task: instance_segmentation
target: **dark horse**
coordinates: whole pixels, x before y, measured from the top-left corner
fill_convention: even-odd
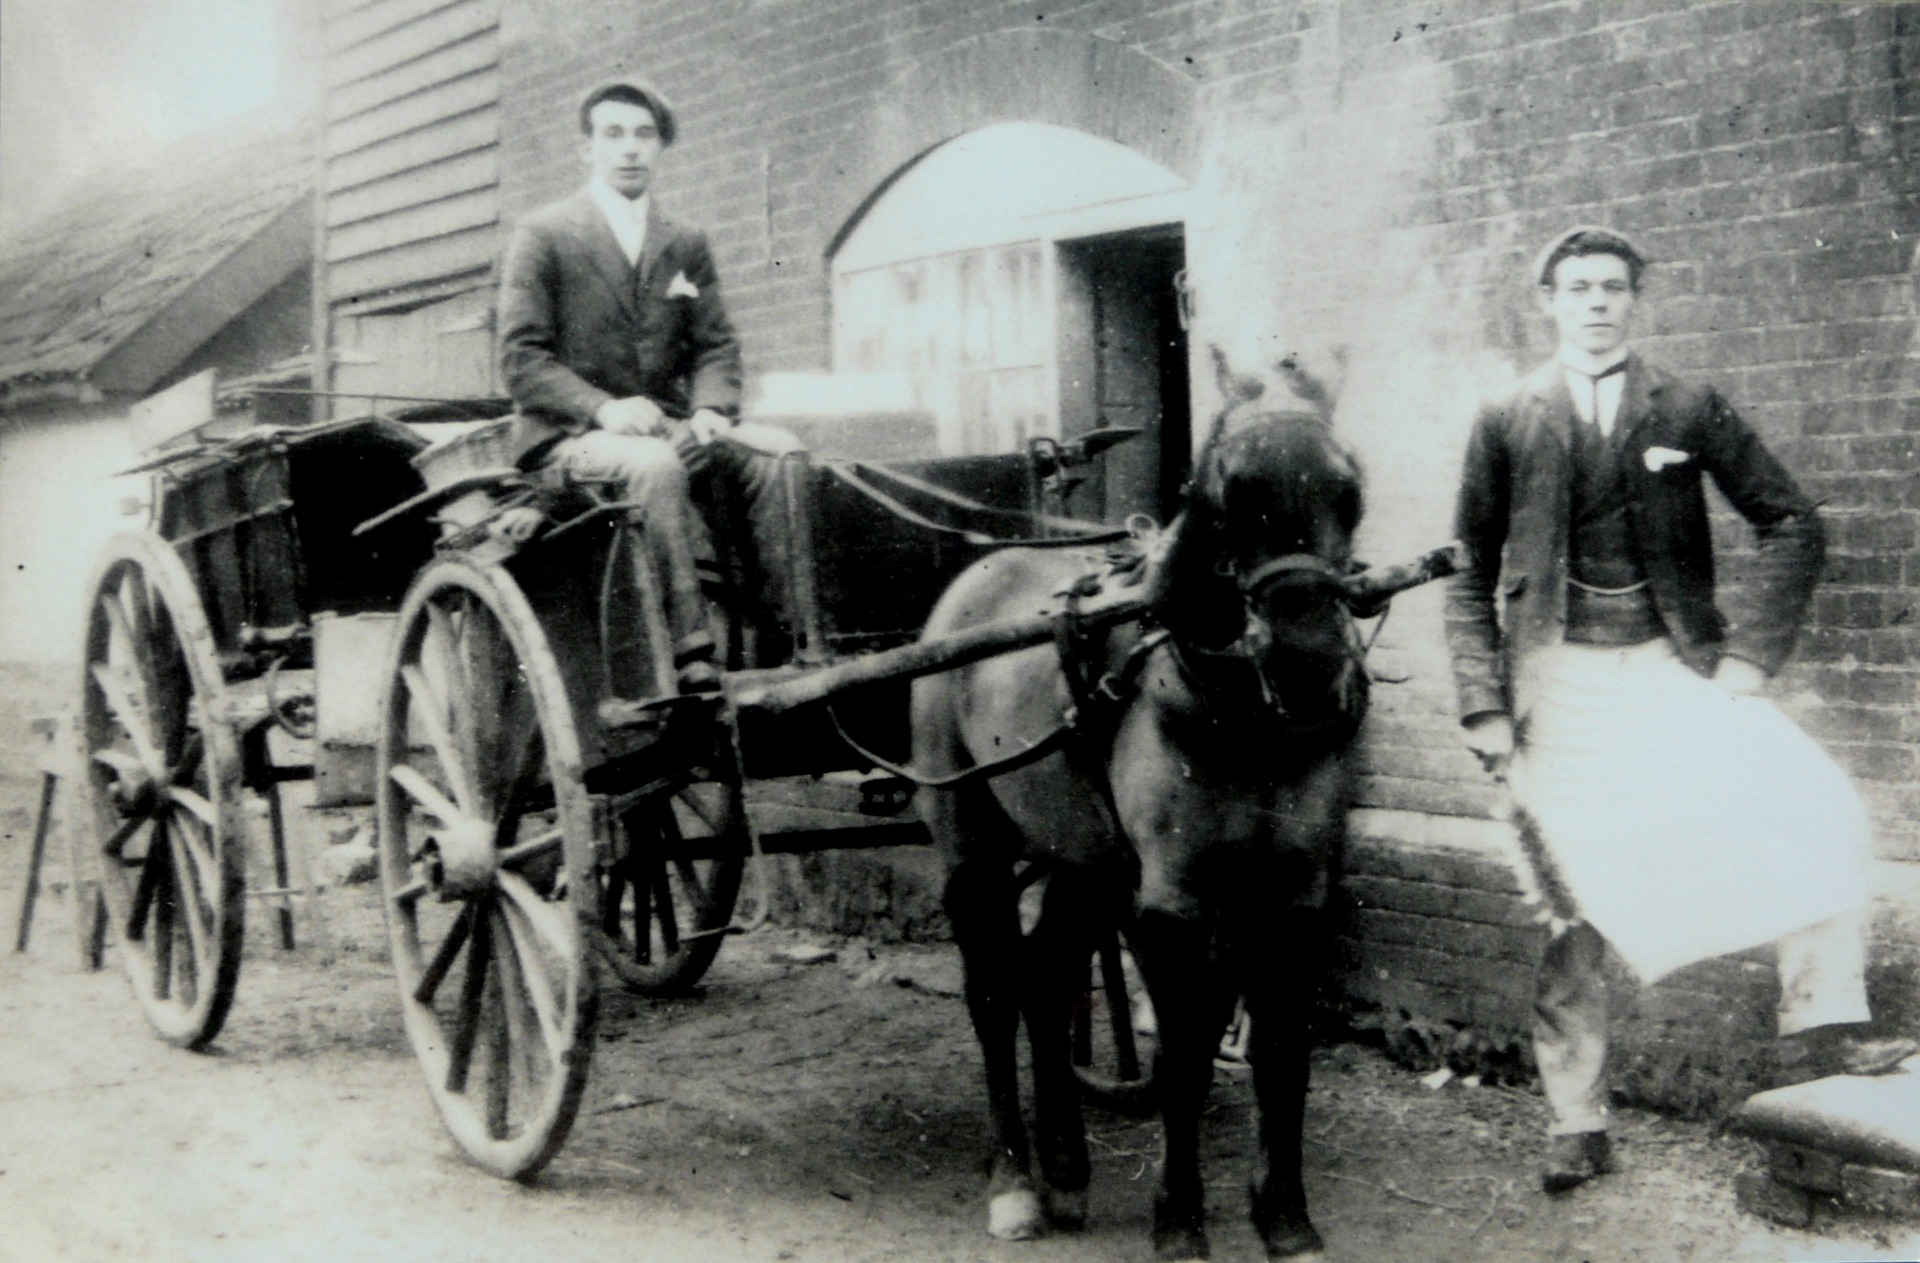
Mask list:
[[[1150,616],[1103,637],[1092,653],[1120,696],[1063,748],[1036,762],[921,794],[921,811],[948,868],[944,902],[965,964],[967,1003],[984,1055],[991,1133],[989,1232],[1010,1240],[1084,1222],[1090,1162],[1069,1050],[1069,1006],[1085,989],[1092,935],[1124,927],[1157,1011],[1160,1047],[1154,1073],[1166,1139],[1153,1225],[1157,1258],[1208,1256],[1197,1137],[1219,1041],[1238,992],[1250,1011],[1262,1167],[1252,1186],[1252,1217],[1271,1259],[1321,1259],[1322,1242],[1307,1214],[1301,1171],[1301,1136],[1310,1049],[1306,1025],[1329,946],[1322,913],[1350,794],[1349,748],[1366,706],[1366,677],[1344,585],[1363,500],[1358,466],[1331,431],[1323,392],[1286,365],[1288,390],[1223,377],[1229,400],[1198,457],[1187,504],[1146,561]],[[1060,723],[1073,697],[1057,647],[1037,647],[915,682],[912,711],[915,767],[929,775],[988,765],[1028,746]],[[927,637],[1052,608],[1089,567],[1085,552],[1029,549],[994,553],[960,576],[932,612]],[[1024,1016],[1032,1049],[1037,1182],[1020,1108],[1014,1039]],[[1048,874],[1036,925],[1022,935],[1016,865],[1026,860]]]

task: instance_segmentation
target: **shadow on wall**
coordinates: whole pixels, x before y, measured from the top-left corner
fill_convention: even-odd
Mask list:
[[[1513,376],[1514,365],[1482,347],[1484,278],[1478,273],[1500,250],[1448,258],[1439,229],[1403,227],[1402,219],[1434,176],[1436,133],[1453,73],[1410,46],[1364,78],[1335,85],[1330,65],[1325,88],[1307,88],[1284,116],[1256,109],[1223,111],[1206,137],[1189,238],[1189,270],[1199,301],[1196,344],[1218,343],[1236,366],[1269,365],[1289,355],[1336,386],[1338,427],[1366,464],[1371,509],[1359,543],[1371,557],[1415,551],[1444,541],[1450,525],[1452,493],[1468,428],[1478,402]],[[1211,416],[1216,401],[1202,398],[1195,414]]]

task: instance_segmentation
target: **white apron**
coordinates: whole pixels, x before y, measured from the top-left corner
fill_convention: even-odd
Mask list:
[[[1737,696],[1686,667],[1663,639],[1628,648],[1564,645],[1545,651],[1542,689],[1509,774],[1516,803],[1536,824],[1547,856],[1579,911],[1647,983],[1694,961],[1756,946],[1830,918],[1860,911],[1867,904],[1870,827],[1867,811],[1842,770],[1782,712],[1766,699]]]

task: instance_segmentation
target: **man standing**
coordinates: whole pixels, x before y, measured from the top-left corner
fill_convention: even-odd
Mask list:
[[[1607,1002],[1601,963],[1609,942],[1646,982],[1693,961],[1779,940],[1781,1066],[1794,1077],[1888,1071],[1917,1050],[1912,1040],[1870,1039],[1864,981],[1868,815],[1843,773],[1760,692],[1790,652],[1823,561],[1823,531],[1815,506],[1716,390],[1683,382],[1628,351],[1627,336],[1647,262],[1623,235],[1586,226],[1560,236],[1542,253],[1533,277],[1561,339],[1557,356],[1479,414],[1469,442],[1455,522],[1470,562],[1448,587],[1446,620],[1466,742],[1489,770],[1510,780],[1517,816],[1557,915],[1537,980],[1534,1048],[1551,1116],[1544,1188],[1561,1193],[1611,1169],[1606,1102]],[[1759,537],[1750,613],[1733,622],[1717,606],[1703,475],[1707,474]]]
[[[575,195],[531,213],[517,226],[504,257],[499,304],[499,358],[505,382],[518,410],[513,453],[523,468],[550,466],[580,479],[621,481],[662,584],[680,690],[711,690],[717,682],[713,643],[694,565],[702,522],[689,505],[689,487],[706,504],[737,496],[752,531],[761,625],[789,616],[784,588],[785,505],[779,489],[778,457],[798,447],[790,436],[769,427],[738,424],[742,377],[739,346],[720,295],[717,273],[705,235],[661,216],[651,194],[655,163],[676,136],[670,104],[644,80],[624,79],[596,86],[577,109],[589,182]]]

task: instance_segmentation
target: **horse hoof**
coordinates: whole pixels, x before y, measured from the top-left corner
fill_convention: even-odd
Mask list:
[[[1035,1239],[1042,1234],[1044,1219],[1039,1196],[1029,1188],[996,1194],[989,1201],[989,1235],[994,1239],[1006,1241],[1019,1241]]]
[[[1085,1190],[1063,1190],[1047,1188],[1044,1197],[1044,1206],[1046,1218],[1049,1224],[1057,1228],[1068,1230],[1079,1230],[1085,1227],[1088,1217],[1088,1196]]]

